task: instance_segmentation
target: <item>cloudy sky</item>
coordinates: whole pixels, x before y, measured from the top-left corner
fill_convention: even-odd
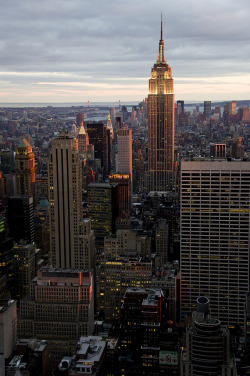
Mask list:
[[[147,96],[150,71],[157,58],[160,33],[160,16],[162,10],[166,60],[171,67],[175,81],[175,89],[176,99],[193,100],[215,100],[250,99],[250,0],[180,0],[176,1],[162,0],[2,0],[0,15],[0,103],[41,102],[47,103],[70,102],[80,103],[103,101],[140,101]]]

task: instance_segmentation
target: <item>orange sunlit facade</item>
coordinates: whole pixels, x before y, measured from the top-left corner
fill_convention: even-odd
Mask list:
[[[158,59],[151,71],[151,77],[149,81],[148,110],[149,135],[148,140],[148,169],[149,173],[148,178],[148,187],[150,191],[165,191],[172,188],[174,179],[174,97],[172,71],[168,64],[166,63],[164,55],[164,42],[161,26],[161,38],[159,44],[159,54]]]

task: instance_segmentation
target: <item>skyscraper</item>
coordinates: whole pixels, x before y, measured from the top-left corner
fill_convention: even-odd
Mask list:
[[[159,42],[159,54],[158,59],[151,71],[151,77],[149,81],[148,110],[148,172],[148,189],[152,191],[165,191],[170,188],[172,188],[172,184],[174,175],[174,105],[174,97],[172,73],[171,69],[165,60],[164,51],[164,42],[163,38],[162,21],[161,23],[161,38]]]
[[[125,174],[130,174],[130,179],[132,183],[132,129],[129,129],[127,125],[125,125],[122,129],[118,129],[117,132],[117,136],[118,158],[118,170],[117,172]]]
[[[22,139],[17,149],[15,159],[15,169],[16,191],[16,196],[35,196],[35,159],[33,151],[32,153],[32,148],[30,144],[24,139]]]
[[[50,240],[51,262],[54,267],[67,268],[71,268],[79,267],[79,225],[81,217],[81,191],[82,187],[81,174],[81,164],[78,152],[78,144],[77,140],[73,138],[65,130],[65,133],[61,133],[58,138],[52,141],[52,150],[50,154],[49,165],[49,191],[50,213]]]
[[[211,314],[216,317],[224,324],[228,325],[237,323],[243,326],[244,320],[244,313],[245,295],[248,291],[249,279],[249,246],[250,242],[249,235],[250,203],[249,199],[250,191],[250,161],[228,161],[224,160],[210,161],[196,160],[198,161],[183,161],[181,165],[181,312],[184,317],[195,308],[197,296],[207,296],[210,300]]]

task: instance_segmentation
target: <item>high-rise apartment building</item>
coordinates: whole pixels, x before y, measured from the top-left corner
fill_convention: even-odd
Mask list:
[[[151,77],[149,81],[148,110],[148,189],[151,191],[165,191],[172,187],[174,172],[174,116],[175,112],[174,103],[174,96],[172,71],[168,64],[166,63],[164,53],[164,44],[162,26],[161,22],[161,38],[159,42],[159,54],[158,59],[151,71]]]
[[[35,196],[35,157],[30,144],[23,138],[18,146],[15,157],[15,170],[16,192],[16,196]]]
[[[229,161],[225,160],[215,161],[198,160],[196,161],[183,161],[181,165],[181,310],[182,318],[190,314],[195,308],[197,296],[208,296],[210,300],[211,314],[216,317],[224,324],[244,324],[244,313],[245,295],[248,291],[249,281],[249,246],[250,242],[249,235],[250,207],[250,161]]]

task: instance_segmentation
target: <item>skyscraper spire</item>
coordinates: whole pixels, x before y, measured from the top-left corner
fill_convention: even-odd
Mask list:
[[[164,63],[165,62],[164,49],[163,31],[162,14],[162,12],[161,15],[161,35],[159,43],[159,50],[158,61],[156,62],[160,63]]]

